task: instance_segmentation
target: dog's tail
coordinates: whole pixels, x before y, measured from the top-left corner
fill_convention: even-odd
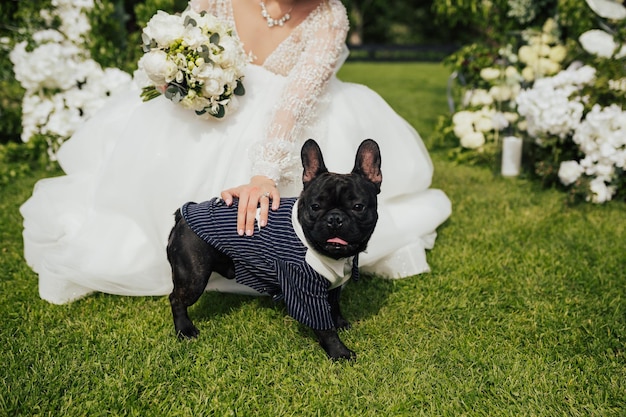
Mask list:
[[[168,250],[171,244],[173,235],[176,228],[179,223],[183,218],[180,208],[179,209],[178,208],[174,214],[175,218],[174,228],[173,226],[168,237]]]
[[[175,223],[178,223],[182,217],[182,214],[180,209],[177,209],[175,213],[174,212],[175,219]]]

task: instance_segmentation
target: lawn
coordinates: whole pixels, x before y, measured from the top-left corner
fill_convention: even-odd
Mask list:
[[[38,299],[37,278],[22,261],[20,204],[28,197],[36,178],[23,178],[0,190],[0,271],[1,343],[0,416],[36,415],[55,416],[185,416],[228,415],[291,416],[626,416],[626,241],[626,210],[623,204],[565,206],[563,193],[543,189],[525,180],[496,177],[490,169],[454,165],[435,151],[435,186],[446,191],[453,202],[453,216],[440,228],[436,248],[428,254],[433,272],[393,282],[368,276],[347,285],[342,310],[354,326],[341,337],[359,355],[355,363],[330,363],[308,329],[303,328],[267,299],[207,293],[190,311],[202,334],[198,340],[187,342],[175,340],[167,297],[125,297],[97,294],[68,305],[55,306]],[[438,64],[388,64],[348,63],[339,77],[369,85],[420,130],[428,144],[438,114],[446,112],[446,69]]]

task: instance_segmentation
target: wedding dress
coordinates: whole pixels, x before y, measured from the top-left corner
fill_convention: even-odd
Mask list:
[[[381,147],[383,180],[379,203],[380,220],[366,252],[360,256],[361,270],[392,278],[405,277],[429,271],[425,251],[433,247],[437,227],[450,216],[451,203],[442,191],[430,188],[433,168],[428,152],[416,131],[373,91],[364,86],[340,81],[334,76],[346,57],[345,37],[348,27],[346,12],[339,0],[323,1],[261,65],[248,65],[245,71],[246,94],[239,98],[239,107],[222,120],[206,120],[161,96],[143,103],[137,89],[115,97],[98,113],[85,123],[61,148],[57,158],[66,175],[38,181],[30,199],[23,204],[25,259],[39,276],[40,297],[53,303],[65,303],[95,291],[123,295],[166,295],[172,290],[171,273],[165,249],[175,210],[188,201],[200,202],[219,195],[222,190],[248,182],[252,174],[263,174],[277,180],[282,197],[297,196],[301,186],[300,145],[309,137],[320,143],[328,169],[337,172],[350,172],[357,147],[366,138],[375,139]],[[208,10],[235,26],[231,0],[208,0]],[[253,291],[215,275],[210,281],[208,289],[249,293]]]

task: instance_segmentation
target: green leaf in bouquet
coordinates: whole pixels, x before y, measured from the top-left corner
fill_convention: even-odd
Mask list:
[[[200,49],[199,56],[207,63],[212,63],[211,57],[210,50],[208,46],[204,44],[203,43],[200,47],[201,51]]]
[[[237,84],[233,92],[235,95],[239,96],[243,96],[245,93],[245,89],[240,79],[238,79],[237,82]]]
[[[174,84],[169,84],[164,93],[165,97],[176,103],[180,102],[185,95],[186,95],[186,91],[182,86]]]
[[[192,18],[190,16],[186,16],[185,18],[184,25],[185,27],[189,25],[195,27],[197,26],[197,22]]]
[[[218,109],[216,113],[212,113],[213,116],[217,118],[223,118],[225,115],[225,107],[222,105],[218,105]]]

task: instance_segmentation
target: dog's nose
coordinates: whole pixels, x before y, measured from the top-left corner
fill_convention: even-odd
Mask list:
[[[327,223],[329,227],[335,230],[341,228],[343,224],[343,217],[338,214],[329,214],[327,217]]]

